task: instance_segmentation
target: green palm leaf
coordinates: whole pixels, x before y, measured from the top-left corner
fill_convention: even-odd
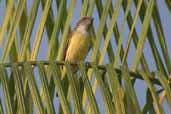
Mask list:
[[[50,114],[59,113],[95,114],[104,113],[117,114],[138,113],[171,113],[170,79],[171,65],[170,45],[167,43],[171,41],[166,34],[169,27],[165,26],[163,18],[164,13],[161,13],[162,10],[170,14],[171,8],[171,2],[168,0],[162,1],[150,0],[146,1],[140,0],[89,0],[34,0],[31,2],[27,0],[8,1],[0,1],[0,11],[3,12],[2,19],[0,18],[0,56],[1,61],[0,66],[0,113],[6,113],[10,114],[14,113],[37,113],[42,114],[46,113]],[[77,73],[73,72],[71,63],[61,61],[66,44],[68,33],[72,30],[73,26],[82,16],[92,16],[94,19],[94,26],[91,31],[92,43],[91,50],[86,60],[91,62],[82,61],[74,64],[78,66]],[[64,65],[67,70],[67,75],[65,80],[61,80],[61,72]],[[144,99],[145,105],[140,100],[142,94]],[[143,94],[138,93],[138,89],[142,89]],[[139,88],[143,82],[144,88]]]

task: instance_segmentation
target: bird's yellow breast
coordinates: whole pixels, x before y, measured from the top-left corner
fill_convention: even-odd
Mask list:
[[[73,34],[69,45],[68,48],[66,55],[66,59],[64,59],[70,62],[74,62],[73,63],[83,60],[84,60],[88,52],[90,45],[90,40],[89,35],[86,35],[79,32],[74,32]]]

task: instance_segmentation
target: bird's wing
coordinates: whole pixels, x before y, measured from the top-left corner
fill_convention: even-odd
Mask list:
[[[63,60],[65,60],[67,51],[72,37],[73,32],[72,31],[68,33],[67,39],[67,43],[64,50],[63,55]]]

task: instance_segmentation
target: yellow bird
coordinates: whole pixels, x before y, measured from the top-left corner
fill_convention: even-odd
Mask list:
[[[80,62],[78,61],[83,61],[86,57],[91,46],[91,40],[92,42],[90,31],[93,24],[93,18],[87,16],[83,16],[77,23],[76,26],[73,31],[69,33],[67,40],[67,44],[64,51],[63,56],[63,60],[74,64],[75,63]],[[68,84],[69,86],[68,80],[66,75],[67,73],[66,67],[64,67],[62,71],[62,75],[61,77],[64,93],[65,97],[67,95],[68,91]],[[77,66],[72,66],[72,72],[76,72],[77,70]]]
[[[91,41],[90,28],[92,27],[93,23],[93,18],[86,16],[82,17],[77,23],[76,26],[73,31],[69,33],[68,38],[68,42],[66,47],[64,51],[63,58],[63,60],[67,61],[71,63],[76,63],[80,61],[83,61],[86,57],[91,46]],[[64,67],[62,74],[62,80],[65,77],[66,73],[66,68]],[[73,72],[75,72],[77,68],[76,67],[72,67]]]

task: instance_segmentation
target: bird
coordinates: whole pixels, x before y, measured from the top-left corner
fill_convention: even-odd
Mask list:
[[[73,31],[69,32],[68,36],[67,37],[67,43],[64,49],[63,56],[63,61],[66,61],[72,64],[76,64],[77,63],[81,61],[84,61],[89,51],[92,46],[91,47],[92,41],[91,29],[93,26],[93,18],[88,16],[83,16],[77,23]],[[61,82],[62,84],[65,97],[67,96],[69,84],[67,77],[67,70],[65,66],[64,66],[62,70],[61,78]],[[74,66],[72,65],[72,72],[75,73],[76,73],[78,68],[74,65]],[[58,94],[55,95],[58,96]]]
[[[91,37],[91,27],[93,27],[93,18],[88,16],[83,16],[77,23],[73,31],[71,31],[68,35],[67,40],[67,44],[64,50],[63,56],[63,60],[73,64],[77,63],[84,60],[86,57],[91,47],[92,40]],[[64,66],[63,70],[61,79],[62,78],[63,79],[66,75],[66,68]],[[75,72],[77,71],[77,67],[75,66],[73,66],[72,69],[73,72]]]

